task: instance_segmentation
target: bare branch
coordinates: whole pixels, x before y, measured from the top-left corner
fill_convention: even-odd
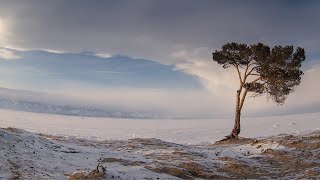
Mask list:
[[[242,86],[243,83],[241,75],[238,64],[237,66],[235,66],[237,70],[238,75],[239,77],[240,83]]]
[[[246,76],[261,76],[259,74],[251,73]]]
[[[249,67],[253,65],[256,65],[257,63],[253,61],[247,65],[249,66]]]
[[[246,89],[243,94],[241,100],[240,106],[239,108],[241,111],[244,103],[244,101],[245,100],[248,90]]]
[[[243,85],[246,81],[247,77],[247,72],[249,68],[249,65],[247,63],[246,68],[244,74],[243,78],[244,76]]]
[[[248,92],[248,91],[246,88],[241,98],[240,105],[239,103],[239,108],[241,111],[244,103],[244,101],[245,99]],[[263,78],[260,77],[256,79],[251,82],[251,83],[255,83]]]
[[[252,72],[258,67],[254,67],[246,74],[246,78],[247,77],[252,74]]]
[[[257,78],[250,83],[254,83],[260,80],[262,80],[262,77],[259,77]]]

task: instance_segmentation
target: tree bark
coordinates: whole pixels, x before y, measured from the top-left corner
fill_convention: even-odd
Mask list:
[[[237,138],[240,133],[241,127],[240,129],[240,124],[241,110],[239,109],[236,110],[235,120],[234,127],[231,133],[231,137],[233,138]]]
[[[236,100],[236,105],[235,116],[235,120],[234,127],[230,135],[230,138],[237,138],[240,133],[240,124],[241,110],[240,106],[241,106],[240,102],[241,90],[239,90],[237,91]]]

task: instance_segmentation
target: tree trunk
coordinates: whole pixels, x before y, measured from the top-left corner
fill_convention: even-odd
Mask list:
[[[234,127],[230,135],[231,138],[237,138],[240,133],[240,121],[241,113],[240,104],[240,100],[241,90],[239,90],[237,91],[236,100],[236,105],[235,118],[235,122]]]
[[[240,109],[236,109],[235,118],[235,122],[234,127],[231,133],[231,137],[233,138],[237,138],[240,133],[240,121],[241,111]]]

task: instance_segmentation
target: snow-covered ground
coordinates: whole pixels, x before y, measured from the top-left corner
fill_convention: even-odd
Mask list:
[[[257,179],[261,178],[272,179],[279,178],[283,179],[320,178],[320,113],[286,116],[255,118],[244,118],[241,135],[247,137],[276,135],[264,138],[252,139],[243,139],[231,144],[213,144],[209,143],[220,139],[227,134],[232,126],[232,120],[228,119],[200,120],[143,120],[76,117],[30,113],[6,110],[0,110],[0,178],[29,179],[65,179],[72,177],[95,179],[99,177],[106,179],[182,179],[244,178]],[[99,163],[99,171],[94,171]],[[278,135],[282,133],[295,135]]]
[[[0,109],[0,128],[12,127],[22,129],[32,132],[66,136],[79,137],[88,139],[105,140],[103,139],[114,140],[125,140],[133,138],[156,138],[164,141],[183,144],[205,144],[212,143],[221,139],[230,132],[233,125],[233,119],[189,119],[185,120],[153,119],[123,119],[101,118],[56,115],[48,114],[41,114]],[[320,129],[320,113],[312,113],[310,114],[303,114],[283,116],[244,118],[242,120],[242,129],[241,136],[246,137],[257,137],[275,135],[283,133],[301,133],[314,131]]]
[[[253,179],[289,179],[320,178],[320,131],[292,136],[286,135],[257,139],[241,139],[238,143],[228,144],[200,145],[185,145],[166,142],[158,139],[132,139],[124,141],[114,140],[95,141],[76,138],[70,138],[31,133],[26,131],[12,128],[0,129],[0,178],[7,179],[65,179],[72,177],[76,179],[95,179],[99,177],[105,179],[196,179],[227,179],[231,178],[244,179],[248,178]]]

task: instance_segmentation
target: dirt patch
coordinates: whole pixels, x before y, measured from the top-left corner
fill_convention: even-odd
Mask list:
[[[219,179],[226,178],[226,177],[215,175],[212,171],[201,165],[197,163],[193,162],[184,162],[180,164],[179,167],[182,168],[194,177],[196,178],[211,179]]]
[[[247,138],[239,137],[236,139],[224,139],[216,142],[212,145],[225,145],[234,144],[239,145],[253,143],[258,140],[251,138]]]
[[[315,170],[311,169],[310,170],[306,170],[304,173],[304,177],[302,178],[309,178],[316,177],[320,177],[320,171],[319,170]]]
[[[71,175],[70,175],[68,179],[71,180],[78,180],[83,179],[87,180],[98,179],[103,179],[105,178],[105,174],[100,173],[95,170],[92,171],[88,173],[86,172],[81,172],[75,173]]]
[[[105,174],[106,169],[101,165],[99,163],[96,169],[89,172],[79,172],[69,175],[67,175],[69,180],[90,180],[95,179],[99,180],[107,178],[106,177],[106,172]]]
[[[9,127],[8,128],[4,128],[5,130],[11,132],[15,133],[19,133],[22,131],[20,130],[15,128]]]
[[[257,178],[261,177],[257,174],[261,174],[257,168],[256,167],[247,165],[248,164],[241,163],[235,159],[233,158],[225,157],[223,158],[218,158],[223,161],[224,161],[224,165],[221,167],[221,171],[224,172],[226,172],[232,176],[232,177],[237,178],[245,179],[250,178]]]
[[[158,173],[162,173],[167,174],[184,179],[194,179],[191,174],[187,171],[183,169],[176,167],[173,166],[169,167],[154,167],[156,168],[147,166],[145,168],[155,172]]]
[[[172,155],[174,155],[179,158],[187,157],[190,158],[205,158],[205,154],[204,153],[196,152],[190,152],[183,150],[176,150],[172,152]]]
[[[305,149],[319,149],[320,147],[320,141],[316,142],[310,142],[302,140],[297,140],[299,141],[288,142],[290,143],[284,143],[284,145],[290,148]]]
[[[285,155],[289,153],[288,151],[281,150],[267,149],[262,152],[263,154],[278,155]]]
[[[287,147],[291,148],[300,149],[319,149],[320,147],[320,132],[314,132],[313,134],[309,136],[301,137],[297,138],[296,136],[291,135],[283,137],[280,141],[280,144]]]
[[[318,172],[314,168],[320,167],[320,162],[315,160],[315,151],[311,151],[310,146],[303,149],[301,144],[309,144],[302,140],[296,141],[292,142],[287,142],[290,148],[294,148],[290,151],[286,151],[267,149],[262,154],[266,156],[261,161],[267,162],[273,169],[277,170],[273,175],[277,174],[277,177],[289,177],[294,174],[301,178],[311,178],[320,177],[314,172]],[[283,145],[284,143],[283,139],[282,141]]]
[[[102,158],[104,159],[100,159],[99,162],[102,163],[119,163],[125,166],[138,166],[146,164],[145,162],[141,161],[132,161],[123,159],[115,158]]]
[[[128,144],[128,145],[132,144],[130,145],[134,144],[134,146],[131,146],[136,148],[139,147],[146,147],[156,149],[164,149],[172,147],[183,147],[183,145],[172,143],[166,142],[159,139],[152,138],[148,139],[137,138],[133,139],[129,139]]]

